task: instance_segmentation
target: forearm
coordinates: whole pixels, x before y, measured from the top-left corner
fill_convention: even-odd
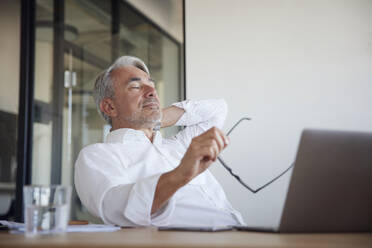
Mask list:
[[[185,185],[188,181],[181,176],[177,171],[177,169],[176,169],[169,172],[162,174],[159,179],[157,185],[152,205],[151,214],[152,214],[159,210],[172,196],[178,189]]]
[[[177,122],[185,112],[185,110],[181,108],[173,106],[171,106],[162,110],[162,120],[161,127],[167,127],[175,125]]]

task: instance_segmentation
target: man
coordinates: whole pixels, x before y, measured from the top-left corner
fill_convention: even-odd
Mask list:
[[[219,129],[223,124],[227,111],[226,103],[222,100],[184,101],[161,110],[154,82],[150,77],[147,67],[140,59],[123,55],[112,66],[99,75],[95,83],[94,94],[97,108],[103,117],[112,127],[105,143],[94,144],[86,147],[81,151],[76,162],[75,177],[76,190],[82,202],[92,214],[101,218],[105,223],[126,226],[146,226],[150,225],[161,226],[169,225],[178,226],[220,226],[244,224],[240,213],[233,209],[226,197],[221,186],[207,169],[216,159],[219,154],[229,143],[228,137]],[[158,129],[166,126],[181,125],[187,127],[172,138],[163,139]]]

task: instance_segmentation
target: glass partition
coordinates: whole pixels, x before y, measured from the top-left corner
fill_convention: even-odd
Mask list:
[[[52,140],[52,117],[54,109],[53,109],[51,104],[53,96],[53,66],[54,62],[53,23],[53,1],[43,0],[38,0],[36,3],[36,18],[35,23],[36,27],[35,34],[35,58],[34,101],[34,109],[33,138],[32,173],[31,182],[35,184],[47,185],[51,183]]]
[[[105,69],[118,57],[122,55],[130,55],[139,57],[148,65],[160,96],[162,107],[167,106],[174,102],[182,100],[181,91],[183,87],[181,80],[181,44],[171,37],[138,11],[124,1],[76,0],[64,0],[63,5],[53,6],[56,1],[48,0],[37,0],[36,19],[35,82],[35,115],[33,145],[32,183],[39,184],[61,183],[67,185],[73,185],[74,163],[80,151],[83,147],[93,143],[102,142],[110,127],[102,120],[97,111],[92,95],[94,80],[98,73]],[[94,222],[100,222],[97,218],[91,217],[73,192],[71,218],[90,220]],[[55,11],[63,11],[63,29],[56,29]],[[171,135],[176,132],[177,128],[171,128],[163,131],[164,136]],[[62,144],[60,149],[53,149],[54,144]],[[56,98],[61,97],[61,104],[55,104]],[[55,39],[59,37],[64,40],[60,43]],[[59,182],[55,180],[59,172],[60,178]],[[60,132],[55,128],[60,126]],[[62,78],[61,83],[57,78]],[[60,160],[58,165],[55,160]]]
[[[17,164],[17,131],[19,92],[19,77],[20,63],[19,59],[20,53],[20,0],[4,0],[0,2],[0,65],[0,219],[7,219],[11,213],[11,205],[15,198],[15,188]]]

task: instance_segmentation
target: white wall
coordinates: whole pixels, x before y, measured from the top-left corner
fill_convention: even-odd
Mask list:
[[[229,105],[229,113],[225,127],[225,130],[243,115],[252,117],[253,121],[233,138],[231,146],[224,159],[253,186],[261,185],[283,170],[294,160],[301,131],[304,127],[350,130],[372,131],[372,0],[332,0],[328,1],[282,0],[273,1],[265,0],[234,0],[228,1],[218,0],[186,0],[186,54],[187,98],[225,97]],[[274,225],[278,223],[288,183],[289,175],[255,196],[242,188],[219,164],[215,164],[211,170],[222,183],[233,205],[242,212],[248,224],[255,225]]]

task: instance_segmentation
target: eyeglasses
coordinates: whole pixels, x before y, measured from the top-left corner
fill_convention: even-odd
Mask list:
[[[222,165],[240,184],[253,193],[256,193],[260,191],[268,186],[274,182],[288,172],[294,165],[294,163],[293,163],[286,169],[277,176],[265,184],[261,186],[256,189],[254,189],[247,185],[239,176],[240,175],[235,174],[229,166],[224,162],[220,156],[217,157],[217,158]],[[245,117],[243,117],[227,132],[227,136],[229,136],[234,129],[242,122],[251,120],[251,118]]]

